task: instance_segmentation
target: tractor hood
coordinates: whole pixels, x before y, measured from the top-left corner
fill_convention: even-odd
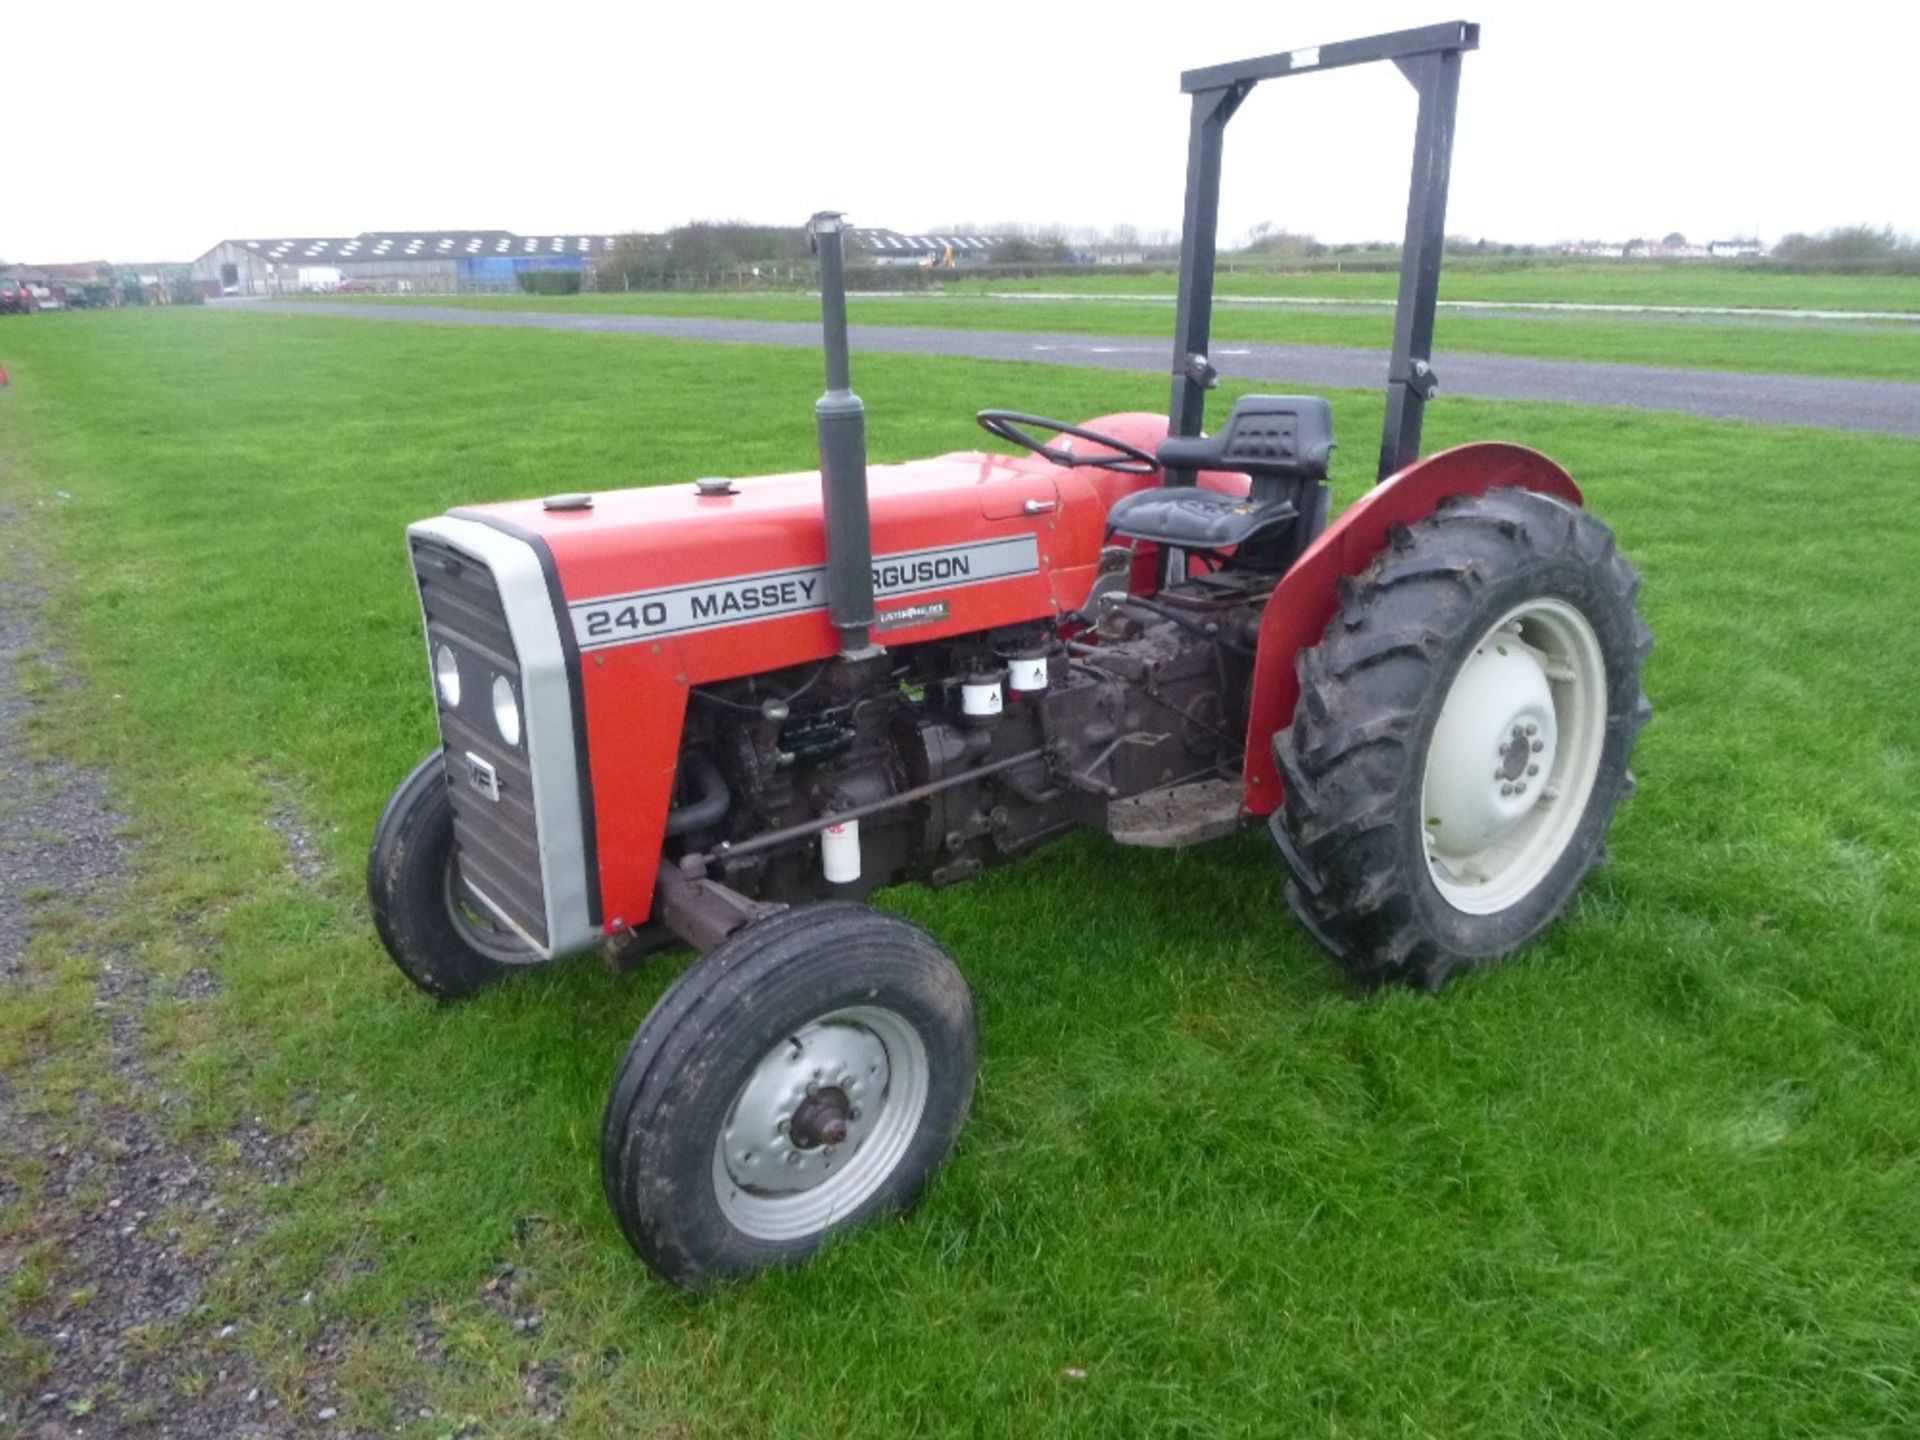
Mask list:
[[[566,497],[465,508],[450,514],[519,536],[546,552],[571,637],[581,653],[664,642],[684,658],[675,671],[696,683],[822,658],[836,648],[826,609],[826,545],[819,471],[732,480],[729,494],[702,493],[692,482],[595,493],[589,505],[566,509]],[[961,452],[924,460],[869,467],[868,486],[878,638],[884,643],[921,640],[1049,617],[1080,606],[1090,589],[1111,503],[1158,478],[1055,465],[1040,457]],[[1149,450],[1166,434],[1164,417],[1129,413],[1088,423]],[[753,625],[752,646],[739,645],[740,636],[719,633]]]
[[[504,522],[545,542],[553,557],[569,601],[692,583],[736,573],[786,570],[820,565],[824,558],[823,509],[819,471],[732,480],[732,494],[701,494],[692,482],[595,493],[590,509],[551,509],[537,499],[462,509],[456,515]],[[1033,529],[1033,520],[1057,506],[1056,468],[1039,459],[962,453],[869,469],[871,522],[876,556],[922,547],[936,540]]]

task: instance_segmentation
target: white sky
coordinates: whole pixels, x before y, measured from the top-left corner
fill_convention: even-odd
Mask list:
[[[796,224],[817,208],[845,208],[856,223],[909,230],[1009,220],[1178,231],[1186,119],[1180,69],[1457,17],[1482,23],[1482,49],[1465,61],[1449,231],[1512,240],[1782,232],[1864,221],[1920,232],[1911,65],[1920,49],[1920,7],[1911,0],[1832,0],[1821,6],[1691,0],[1218,0],[1205,4],[961,0],[564,4],[237,5],[169,11],[112,0],[86,7],[85,41],[51,44],[41,64],[16,23],[0,106],[10,160],[0,196],[0,256],[13,261],[189,260],[223,238],[433,227],[606,234],[714,217]],[[1258,220],[1336,240],[1398,236],[1404,212],[1413,92],[1389,66],[1266,83],[1228,130],[1221,241],[1234,243]]]

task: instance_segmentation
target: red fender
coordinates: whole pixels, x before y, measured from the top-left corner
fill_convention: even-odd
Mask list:
[[[1581,505],[1583,495],[1566,471],[1548,457],[1520,445],[1480,441],[1428,456],[1380,483],[1341,514],[1283,577],[1264,613],[1256,652],[1244,768],[1244,811],[1263,817],[1278,809],[1283,797],[1282,783],[1271,754],[1272,735],[1291,723],[1300,690],[1294,661],[1301,651],[1318,643],[1338,605],[1337,580],[1361,572],[1386,544],[1389,527],[1417,523],[1449,495],[1477,496],[1498,487],[1527,488]]]

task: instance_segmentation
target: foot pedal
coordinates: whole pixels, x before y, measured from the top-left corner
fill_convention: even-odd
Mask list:
[[[1154,848],[1175,848],[1202,843],[1234,833],[1242,823],[1243,786],[1239,780],[1212,779],[1169,786],[1110,803],[1106,828],[1118,843]]]

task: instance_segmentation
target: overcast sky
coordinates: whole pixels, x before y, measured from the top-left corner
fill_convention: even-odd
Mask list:
[[[1178,231],[1184,153],[1183,68],[1458,17],[1482,23],[1482,48],[1465,61],[1449,230],[1510,240],[1786,232],[1863,221],[1920,232],[1912,67],[1920,46],[1920,7],[1912,0],[1786,5],[1685,0],[1574,4],[1561,0],[1215,0],[1215,4],[829,0],[825,5],[622,3],[204,7],[176,10],[89,4],[82,27],[11,24],[0,116],[9,162],[0,193],[0,258],[25,262],[190,260],[220,239],[416,228],[615,233],[713,217],[796,224],[816,208],[845,208],[856,223],[910,230],[1011,220]],[[1404,211],[1413,91],[1389,66],[1267,83],[1228,131],[1221,238],[1233,242],[1259,220],[1333,240],[1398,236]]]

